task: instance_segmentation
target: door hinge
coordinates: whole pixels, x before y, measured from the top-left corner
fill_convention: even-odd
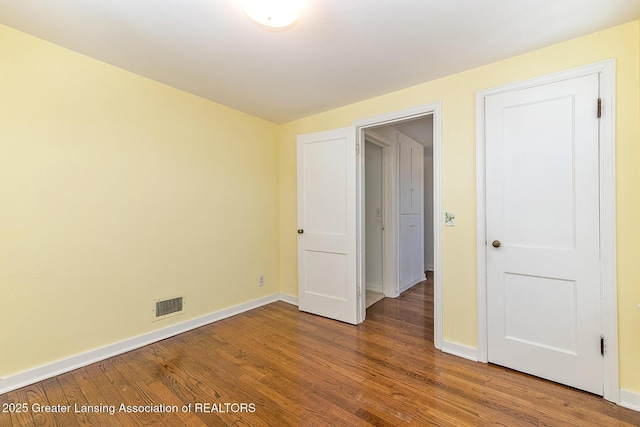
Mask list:
[[[360,144],[358,143],[356,143],[356,154],[360,154]]]
[[[601,118],[602,114],[602,102],[601,98],[598,98],[597,103],[597,117],[600,118]]]
[[[605,348],[605,344],[604,337],[602,334],[600,337],[600,347],[601,355],[604,356]]]
[[[356,290],[356,295],[358,299],[361,298],[361,291],[360,287],[357,287]]]

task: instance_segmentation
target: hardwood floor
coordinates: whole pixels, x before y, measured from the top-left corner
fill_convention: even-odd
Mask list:
[[[28,412],[0,413],[0,426],[126,426],[149,425],[184,426],[326,426],[381,426],[418,425],[461,426],[470,425],[543,426],[640,426],[640,413],[622,408],[593,395],[496,366],[472,362],[433,349],[433,297],[431,283],[421,283],[396,299],[385,298],[368,309],[366,322],[357,327],[299,312],[296,307],[280,302],[257,309],[128,353],[0,396],[0,408],[8,408],[10,404],[26,404]],[[120,412],[121,404],[137,407],[151,412]],[[45,404],[59,410],[67,408],[72,412],[44,412]]]

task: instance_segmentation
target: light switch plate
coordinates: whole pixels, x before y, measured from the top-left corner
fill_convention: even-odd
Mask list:
[[[451,227],[455,226],[455,214],[450,212],[445,212],[445,226]]]

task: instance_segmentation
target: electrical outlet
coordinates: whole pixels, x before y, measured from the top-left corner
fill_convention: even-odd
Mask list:
[[[260,287],[265,285],[265,277],[264,275],[260,275],[259,278],[258,286]]]

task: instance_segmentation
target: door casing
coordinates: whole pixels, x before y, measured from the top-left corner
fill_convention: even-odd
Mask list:
[[[599,154],[600,229],[602,328],[605,341],[603,380],[603,398],[619,404],[618,336],[616,268],[615,173],[615,59],[593,64],[516,83],[480,91],[476,95],[476,141],[477,271],[478,343],[478,361],[488,363],[487,301],[487,283],[486,208],[485,185],[486,174],[485,163],[485,113],[484,102],[486,97],[504,92],[524,89],[536,86],[592,74],[598,74],[602,104],[602,115],[600,119],[599,134],[600,145]],[[597,108],[594,104],[594,115]]]

